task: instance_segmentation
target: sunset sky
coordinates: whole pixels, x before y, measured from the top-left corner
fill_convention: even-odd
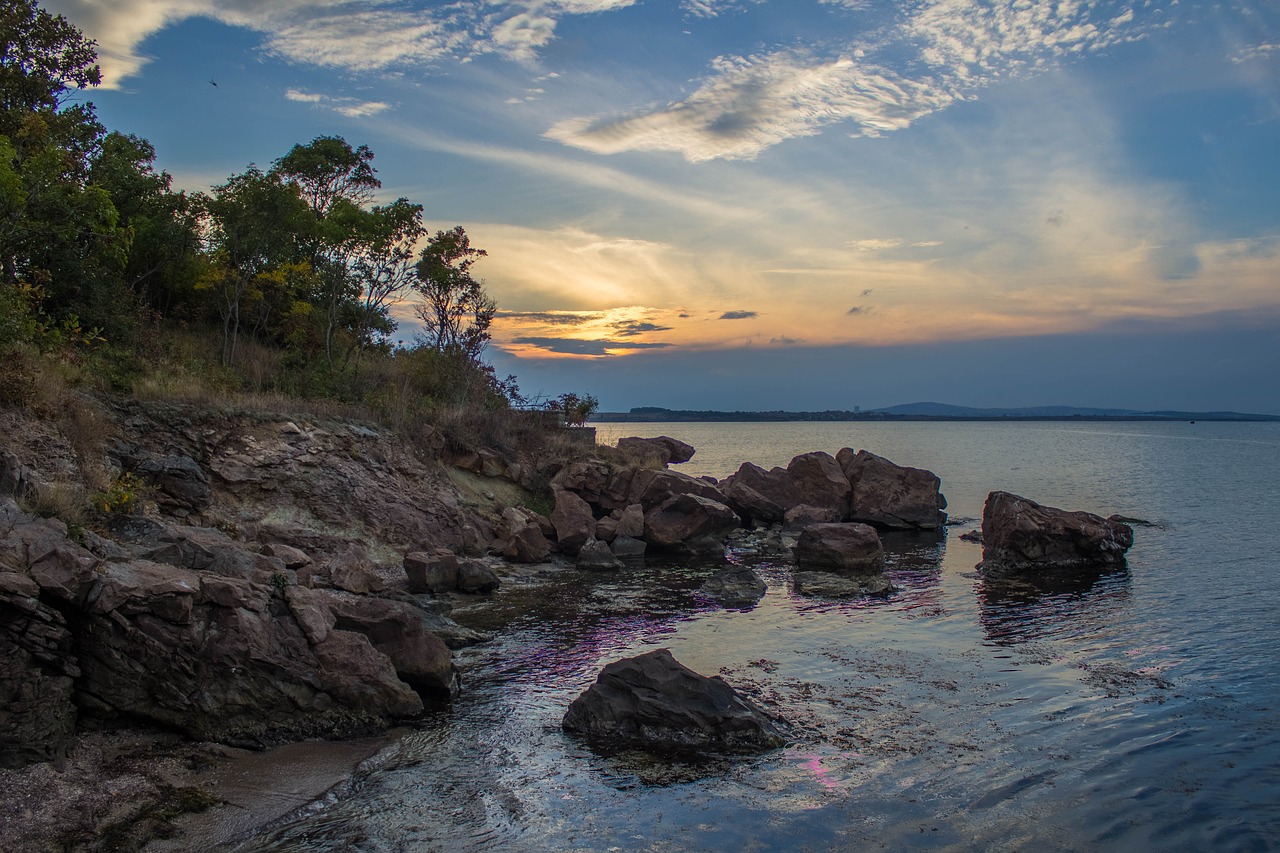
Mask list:
[[[90,95],[107,126],[149,138],[178,186],[200,190],[324,133],[373,148],[386,201],[402,195],[423,204],[432,231],[462,224],[489,256],[473,269],[501,307],[488,357],[527,393],[594,392],[604,408],[845,409],[927,400],[993,407],[1050,404],[1280,412],[1280,2],[917,0],[462,0],[454,3],[318,0],[44,0],[98,41],[106,85]]]

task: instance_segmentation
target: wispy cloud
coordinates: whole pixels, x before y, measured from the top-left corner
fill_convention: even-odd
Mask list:
[[[522,337],[511,340],[512,344],[530,347],[543,352],[565,355],[602,357],[632,351],[669,348],[671,344],[654,342],[648,343],[602,339],[592,340],[584,340],[569,338],[541,337]],[[531,355],[526,352],[525,357]]]
[[[390,108],[389,103],[378,101],[362,101],[348,97],[338,97],[304,91],[296,89],[288,89],[285,94],[285,98],[291,101],[313,104],[318,107],[329,109],[351,118],[361,118],[375,115]]]
[[[783,140],[814,135],[833,124],[847,125],[850,135],[875,137],[904,129],[921,118],[974,95],[993,80],[1042,70],[1054,62],[1142,37],[1132,9],[1111,0],[1027,0],[1013,4],[992,4],[983,0],[926,0],[909,5],[897,25],[825,56],[811,48],[775,50],[751,56],[719,57],[712,61],[709,75],[693,93],[679,102],[622,116],[577,117],[556,122],[546,136],[602,155],[630,151],[668,151],[680,153],[687,161],[750,159]],[[895,72],[876,56],[915,56],[901,66],[909,71]]]
[[[758,312],[747,310],[736,310],[724,312],[718,319],[723,320],[733,320],[752,319],[758,317]]]

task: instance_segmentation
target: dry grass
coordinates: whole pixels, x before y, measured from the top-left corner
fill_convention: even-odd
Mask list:
[[[44,518],[58,518],[70,527],[83,525],[89,516],[88,499],[84,488],[79,484],[67,482],[42,483],[27,494],[21,502],[22,508],[26,511]]]

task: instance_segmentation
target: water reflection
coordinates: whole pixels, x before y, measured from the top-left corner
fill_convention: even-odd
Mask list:
[[[1000,644],[1013,644],[1058,636],[1077,636],[1100,633],[1115,622],[1129,608],[1132,598],[1131,578],[1128,568],[1107,567],[1037,575],[981,574],[976,581],[975,590],[979,603],[979,620],[987,639]]]

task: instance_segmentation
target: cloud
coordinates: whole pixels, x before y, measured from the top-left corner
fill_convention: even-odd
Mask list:
[[[139,73],[149,60],[140,47],[150,35],[190,18],[205,18],[264,34],[263,49],[293,63],[349,70],[353,72],[402,70],[407,66],[427,66],[492,53],[520,62],[531,62],[553,38],[557,21],[565,16],[593,14],[629,7],[636,0],[524,0],[510,3],[499,0],[471,0],[435,5],[352,0],[132,0],[47,0],[41,5],[53,12],[63,14],[98,43],[105,88],[117,88],[121,81]]]
[[[674,103],[620,116],[574,117],[552,124],[547,137],[602,155],[631,151],[671,151],[694,163],[714,159],[749,160],[784,140],[815,135],[833,124],[848,125],[850,136],[875,137],[905,129],[922,117],[974,96],[983,87],[996,80],[1044,70],[1055,62],[1143,36],[1131,10],[1121,9],[1108,0],[1038,1],[993,4],[983,0],[925,0],[911,4],[895,25],[823,55],[804,49],[775,50],[751,56],[720,56],[711,62],[709,74],[691,95]],[[902,75],[874,58],[880,54],[906,70]],[[719,4],[697,4],[713,10]]]
[[[717,319],[724,320],[731,320],[752,319],[758,317],[758,312],[754,311],[738,310],[725,312]]]
[[[850,316],[866,314],[870,310],[863,306],[853,306],[845,313]]]
[[[521,337],[512,339],[511,343],[533,347],[548,353],[583,356],[609,356],[619,352],[668,348],[673,345],[666,343],[646,343],[630,341],[619,341],[603,339],[595,340],[585,340],[566,338],[542,337]]]
[[[791,346],[802,344],[805,342],[801,339],[793,338],[785,336],[770,338],[770,345]]]
[[[670,331],[673,327],[669,326],[665,326],[650,322],[632,321],[625,321],[623,322],[615,323],[613,327],[615,328],[620,336],[627,337],[635,336],[649,333],[665,331]]]
[[[337,97],[316,93],[310,93],[295,89],[288,89],[285,94],[285,98],[291,101],[313,104],[318,107],[329,109],[351,118],[361,118],[375,115],[390,108],[389,103],[378,101],[360,101],[356,99],[347,97]]]
[[[600,312],[584,312],[550,311],[528,312],[500,310],[494,313],[495,319],[558,326],[578,326],[601,319],[605,315]]]

